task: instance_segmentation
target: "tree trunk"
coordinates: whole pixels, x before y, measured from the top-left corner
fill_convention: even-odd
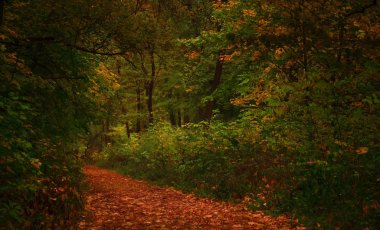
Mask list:
[[[220,83],[222,74],[223,67],[223,63],[220,59],[221,55],[223,55],[223,51],[219,51],[218,59],[216,62],[214,77],[211,85],[211,89],[210,94],[211,94],[216,90]],[[205,107],[203,113],[203,118],[206,120],[211,120],[212,116],[212,112],[215,106],[215,101],[213,100],[211,101],[209,101]]]
[[[156,75],[156,69],[154,57],[154,47],[153,47],[150,53],[151,69],[151,76],[150,80],[146,85],[147,102],[148,113],[149,115],[148,120],[149,124],[153,124],[153,92]]]
[[[130,132],[131,134],[129,123],[129,122],[126,118],[125,125],[125,130],[128,138],[130,138]],[[121,110],[123,111],[121,112],[127,116],[127,111],[125,107],[123,106]]]
[[[137,113],[136,128],[136,132],[139,133],[141,132],[141,117],[140,119],[142,106],[141,103],[141,97],[140,86],[138,83],[136,90],[136,103]]]
[[[104,140],[104,144],[106,145],[111,142],[111,141],[110,137],[108,133],[109,133],[111,124],[110,124],[112,109],[112,104],[110,99],[108,99],[107,106],[107,111],[106,118],[103,123]]]
[[[109,123],[108,118],[103,121],[102,129],[103,133],[102,138],[103,136],[102,140],[103,138],[103,146],[106,146],[110,141],[108,136],[109,128]]]
[[[181,111],[179,109],[178,114],[178,126],[181,127],[182,125],[181,115]]]
[[[171,108],[169,112],[169,117],[171,125],[174,126],[176,125],[175,115],[173,110]]]
[[[4,14],[5,0],[0,0],[0,28],[3,24],[4,18]]]
[[[126,132],[128,139],[130,139],[131,133],[129,125],[129,123],[127,120],[125,124]]]
[[[184,124],[186,124],[190,123],[190,118],[186,110],[185,109],[184,116]]]
[[[148,115],[149,113],[148,120],[149,124],[152,124],[153,122],[153,92],[154,82],[152,79],[147,85],[146,87],[147,101]]]

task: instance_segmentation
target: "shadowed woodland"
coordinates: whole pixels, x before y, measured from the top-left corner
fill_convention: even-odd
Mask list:
[[[377,0],[254,0],[6,0],[0,0],[0,229],[74,229],[85,226],[94,229],[142,229],[195,229],[199,228],[242,229],[306,228],[315,229],[380,229],[380,37],[379,4]],[[142,201],[129,187],[143,189],[148,200]],[[162,201],[169,206],[157,213],[148,213]],[[169,225],[160,224],[167,213],[173,216]],[[84,164],[91,164],[130,176],[123,177],[109,171]],[[108,218],[112,208],[125,211]],[[142,221],[142,215],[153,217],[156,222]],[[238,207],[245,211],[240,217],[233,214]],[[104,217],[115,222],[98,223]],[[119,189],[107,198],[114,185]],[[194,206],[182,206],[183,199]],[[227,202],[232,207],[223,209],[223,202]],[[97,195],[102,203],[92,203]],[[117,186],[104,178],[113,178]],[[115,225],[123,217],[123,225]],[[146,209],[141,209],[140,201]]]

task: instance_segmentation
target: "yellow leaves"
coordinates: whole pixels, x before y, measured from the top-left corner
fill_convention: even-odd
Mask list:
[[[366,36],[366,32],[363,30],[358,30],[356,34],[357,38],[360,39],[364,39]]]
[[[284,53],[285,53],[285,49],[281,47],[275,50],[275,54],[274,56],[276,60],[277,60],[281,59]]]
[[[121,86],[119,83],[115,82],[112,83],[112,88],[116,90],[120,88]]]
[[[347,12],[351,11],[353,9],[352,6],[348,5],[350,6],[347,6],[343,7],[343,11],[344,10]]]
[[[355,101],[351,103],[351,106],[355,108],[365,108],[365,104],[361,101]]]
[[[93,79],[89,80],[91,81],[91,88],[90,86],[89,91],[91,94],[95,94],[95,95],[99,93],[100,89],[100,87],[98,83]]]
[[[35,169],[39,170],[41,165],[42,165],[42,164],[39,159],[34,158],[31,160],[31,164]]]
[[[354,26],[356,27],[360,27],[361,25],[359,21],[358,20],[354,20],[353,23]]]
[[[99,75],[100,75],[106,79],[111,80],[109,81],[114,81],[118,79],[118,78],[117,74],[113,73],[106,65],[102,64],[100,64],[96,70]]]
[[[239,6],[240,1],[238,0],[229,0],[227,6],[227,7],[231,9],[237,6],[238,4]]]
[[[264,70],[261,75],[261,77],[263,77],[268,74],[271,70],[273,66],[272,64],[270,65],[264,69]]]
[[[96,69],[96,74],[97,72],[96,78],[94,78],[90,79],[91,83],[91,87],[89,89],[89,93],[93,95],[92,96],[98,100],[103,102],[107,101],[108,97],[108,93],[107,92],[120,90],[119,89],[121,88],[120,81],[120,77],[104,64],[102,62]]]
[[[348,146],[346,142],[338,140],[334,140],[336,141],[334,143],[340,146],[344,146],[342,147]]]

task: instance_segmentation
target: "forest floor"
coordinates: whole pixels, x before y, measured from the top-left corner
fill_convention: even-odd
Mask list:
[[[84,169],[90,188],[87,195],[87,202],[86,207],[87,215],[84,221],[81,222],[79,229],[305,229],[301,227],[291,227],[289,220],[285,216],[274,217],[268,216],[261,212],[254,212],[247,210],[244,206],[197,197],[192,194],[187,194],[172,188],[163,188],[141,181],[117,174],[111,171],[92,166],[85,166]]]

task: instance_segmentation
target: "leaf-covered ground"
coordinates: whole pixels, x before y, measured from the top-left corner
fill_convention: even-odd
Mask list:
[[[91,188],[88,193],[87,198],[87,204],[86,208],[88,212],[87,219],[80,224],[80,229],[290,229],[291,227],[287,218],[283,216],[275,218],[265,215],[261,212],[253,212],[249,211],[241,205],[235,205],[224,202],[219,202],[208,199],[195,197],[193,194],[188,194],[169,188],[162,188],[149,184],[146,182],[129,178],[110,171],[93,166],[86,166],[84,170]]]

